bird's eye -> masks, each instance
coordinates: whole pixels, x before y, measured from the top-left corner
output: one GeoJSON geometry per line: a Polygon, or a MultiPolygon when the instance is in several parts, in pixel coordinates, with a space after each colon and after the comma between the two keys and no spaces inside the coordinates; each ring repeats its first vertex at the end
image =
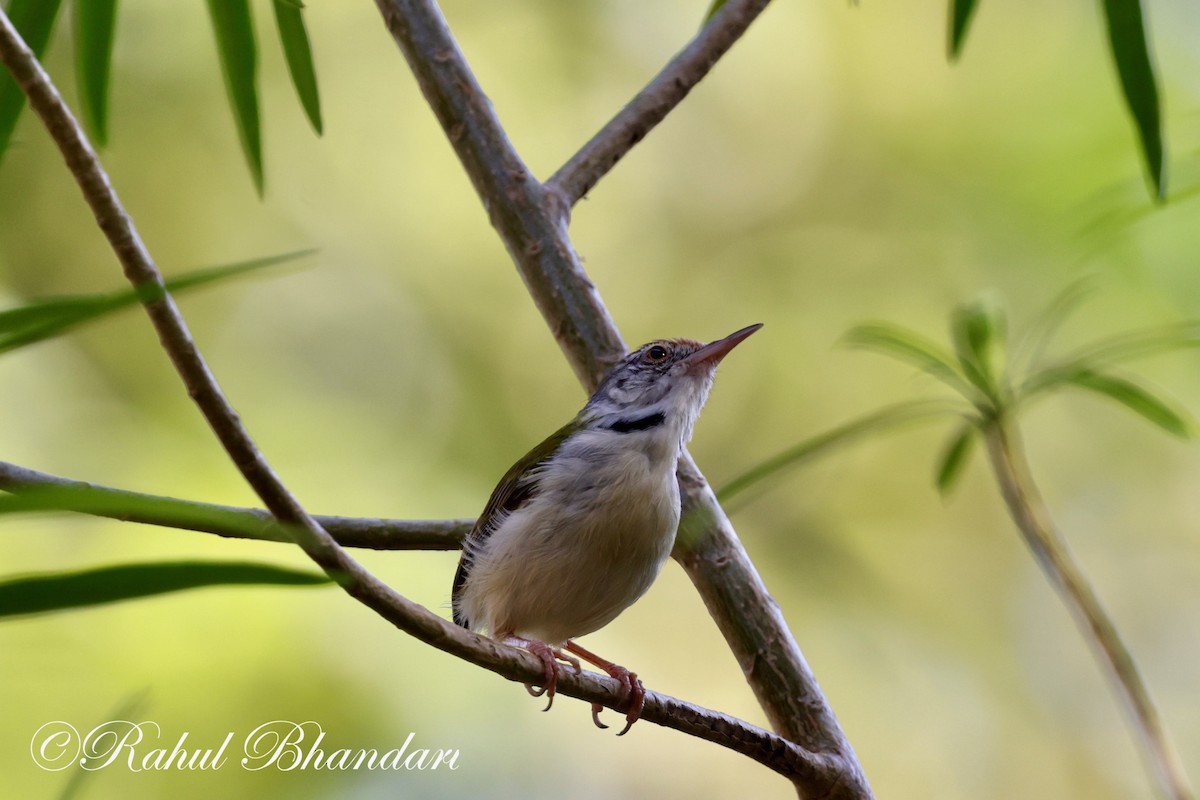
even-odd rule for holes
{"type": "Polygon", "coordinates": [[[645,352],[643,359],[647,364],[659,364],[667,360],[669,356],[669,352],[667,348],[661,345],[654,345],[645,352]]]}

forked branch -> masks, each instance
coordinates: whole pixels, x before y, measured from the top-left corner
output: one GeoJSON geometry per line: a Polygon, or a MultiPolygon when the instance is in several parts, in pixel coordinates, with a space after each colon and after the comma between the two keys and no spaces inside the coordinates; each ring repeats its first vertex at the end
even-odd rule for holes
{"type": "MultiPolygon", "coordinates": [[[[247,432],[201,356],[155,265],[96,157],[95,152],[49,78],[5,13],[0,9],[0,60],[10,70],[63,156],[130,282],[137,288],[162,345],[189,392],[235,464],[281,526],[327,574],[352,596],[400,629],[437,648],[520,683],[536,683],[542,675],[541,663],[531,654],[465,631],[393,591],[356,562],[300,505],[277,478],[247,432]]],[[[802,785],[827,786],[837,783],[842,771],[834,758],[805,750],[792,742],[737,719],[655,693],[648,693],[642,719],[707,739],[744,754],[802,785]]],[[[617,681],[587,673],[578,676],[568,671],[559,680],[558,693],[614,708],[625,699],[617,681]]]]}
{"type": "Polygon", "coordinates": [[[743,34],[771,0],[746,0],[742,2],[731,1],[724,4],[693,40],[671,60],[647,86],[643,89],[547,181],[547,187],[558,192],[573,206],[671,111],[677,106],[743,34]]]}
{"type": "MultiPolygon", "coordinates": [[[[592,153],[566,172],[575,191],[538,183],[511,144],[434,0],[375,0],[384,19],[471,180],[538,307],[584,386],[590,390],[626,350],[616,326],[579,260],[566,229],[568,206],[624,153],[611,130],[646,131],[684,97],[685,91],[656,105],[632,104],[635,110],[593,140],[592,153]]],[[[858,799],[872,797],[865,775],[788,627],[703,476],[686,453],[678,466],[685,514],[675,552],[720,629],[775,730],[810,751],[829,755],[838,767],[833,784],[796,784],[803,796],[858,799]]],[[[765,3],[760,0],[730,0],[700,36],[707,44],[696,51],[712,62],[737,38],[765,3]]],[[[682,56],[673,63],[692,63],[682,56]]]]}

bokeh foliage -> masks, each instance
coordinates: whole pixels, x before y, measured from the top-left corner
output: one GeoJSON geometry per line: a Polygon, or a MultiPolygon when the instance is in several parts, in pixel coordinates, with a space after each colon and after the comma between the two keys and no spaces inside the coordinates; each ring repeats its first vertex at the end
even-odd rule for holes
{"type": "MultiPolygon", "coordinates": [[[[945,4],[903,8],[775,6],[715,74],[575,212],[576,242],[631,344],[662,335],[716,336],[758,319],[769,327],[722,370],[693,449],[717,485],[810,435],[911,395],[912,377],[833,347],[844,330],[865,318],[902,320],[930,336],[958,300],[995,285],[1009,301],[1015,330],[1079,272],[1099,273],[1104,290],[1061,333],[1068,343],[1196,316],[1194,202],[1128,221],[1146,202],[1096,8],[984,4],[963,60],[951,69],[944,60],[945,4]]],[[[248,190],[202,6],[125,3],[118,18],[107,164],[166,272],[317,246],[320,268],[188,298],[185,308],[199,341],[263,449],[313,510],[418,517],[472,516],[510,461],[576,410],[582,399],[370,4],[309,4],[305,13],[320,60],[327,139],[309,136],[281,52],[263,47],[259,74],[268,189],[262,205],[248,190]]],[[[1148,791],[1093,664],[1014,540],[987,483],[969,469],[946,507],[929,497],[929,466],[943,442],[919,430],[867,442],[759,489],[733,519],[790,621],[881,796],[920,796],[935,784],[954,797],[1124,797],[1148,791]]],[[[593,785],[598,793],[789,796],[790,788],[738,758],[647,726],[637,751],[589,731],[586,710],[564,703],[542,716],[518,688],[419,647],[332,593],[233,588],[9,623],[0,633],[6,724],[0,728],[0,769],[26,797],[56,794],[65,777],[38,772],[25,757],[30,732],[53,716],[97,723],[134,690],[151,687],[144,714],[201,740],[277,717],[318,718],[346,746],[390,746],[408,734],[465,752],[456,774],[400,775],[97,774],[83,796],[352,795],[381,791],[475,797],[484,789],[558,796],[564,783],[593,785]]],[[[1133,642],[1185,753],[1200,752],[1193,669],[1198,547],[1193,525],[1197,455],[1099,403],[1039,404],[1026,419],[1031,459],[1056,477],[1045,489],[1133,642]]],[[[66,475],[218,502],[251,502],[165,366],[145,322],[130,314],[0,358],[5,458],[66,475]]],[[[483,2],[446,3],[447,14],[519,148],[546,176],[696,29],[696,10],[685,3],[560,5],[549,0],[502,8],[483,2]]],[[[118,272],[43,135],[25,116],[0,171],[0,292],[8,308],[38,297],[109,291],[118,272]]],[[[637,666],[650,685],[758,720],[756,705],[681,572],[669,567],[658,587],[593,644],[637,666]]],[[[3,522],[5,572],[79,569],[116,560],[249,559],[305,565],[286,548],[94,521],[28,518],[3,522]]],[[[1162,90],[1186,188],[1196,105],[1194,23],[1183,3],[1153,6],[1162,90]]],[[[448,554],[377,554],[367,563],[409,595],[435,608],[445,603],[454,558],[448,554]]],[[[1200,395],[1192,353],[1146,362],[1144,372],[1193,410],[1200,395]]],[[[69,47],[49,49],[52,74],[70,85],[69,47]]],[[[251,3],[258,31],[272,10],[251,3]]]]}

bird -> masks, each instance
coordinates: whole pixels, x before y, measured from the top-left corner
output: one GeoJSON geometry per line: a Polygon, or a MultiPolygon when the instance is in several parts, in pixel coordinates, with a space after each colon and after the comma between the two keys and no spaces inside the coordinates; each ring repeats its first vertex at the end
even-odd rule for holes
{"type": "MultiPolygon", "coordinates": [[[[706,344],[690,339],[656,339],[629,353],[607,373],[576,417],[530,451],[505,473],[464,542],[451,593],[452,620],[466,629],[484,631],[496,641],[528,650],[542,662],[544,674],[540,687],[525,685],[532,696],[548,695],[547,711],[552,706],[560,662],[581,674],[580,657],[620,681],[627,711],[623,736],[642,714],[646,691],[636,673],[592,653],[573,641],[609,624],[648,590],[672,551],[681,511],[676,465],[710,391],[718,364],[733,348],[763,326],[758,323],[706,344]]],[[[601,704],[592,704],[593,721],[600,729],[609,727],[600,721],[601,704]]]]}

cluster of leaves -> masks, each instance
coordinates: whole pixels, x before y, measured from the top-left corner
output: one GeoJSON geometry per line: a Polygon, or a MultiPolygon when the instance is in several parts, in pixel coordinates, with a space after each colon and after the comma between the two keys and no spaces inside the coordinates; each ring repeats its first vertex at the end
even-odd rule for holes
{"type": "MultiPolygon", "coordinates": [[[[205,586],[259,584],[287,586],[328,584],[326,576],[264,564],[191,561],[117,565],[87,570],[12,577],[0,581],[0,618],[85,607],[205,586]]],[[[309,255],[313,251],[301,251],[192,272],[166,282],[165,287],[120,290],[109,293],[54,298],[0,311],[0,353],[10,352],[68,332],[82,324],[162,295],[165,290],[176,294],[309,255]]],[[[64,486],[0,496],[0,514],[78,508],[85,508],[91,497],[64,486]]]]}
{"type": "Polygon", "coordinates": [[[1132,713],[1130,723],[1162,785],[1164,795],[1182,800],[1193,796],[1158,713],[1131,654],[1079,565],[1074,563],[1058,532],[1039,509],[1042,503],[1019,449],[1014,447],[1017,412],[1034,400],[1062,387],[1091,391],[1118,403],[1171,434],[1185,439],[1194,428],[1184,413],[1142,381],[1115,372],[1124,362],[1151,354],[1200,345],[1200,322],[1194,321],[1114,336],[1048,360],[1043,355],[1055,333],[1084,294],[1084,284],[1075,284],[1054,301],[1009,354],[1007,350],[1007,320],[999,304],[985,301],[959,306],[950,319],[952,349],[946,349],[908,329],[884,323],[864,324],[848,332],[849,343],[876,350],[913,364],[954,390],[967,403],[960,423],[949,440],[938,465],[935,483],[944,494],[962,473],[977,440],[987,439],[994,475],[1010,513],[1028,547],[1079,623],[1081,631],[1132,713]]]}
{"type": "Polygon", "coordinates": [[[980,434],[990,425],[1059,388],[1074,388],[1096,393],[1118,403],[1171,434],[1184,439],[1192,435],[1193,425],[1185,413],[1141,380],[1115,372],[1126,361],[1160,352],[1200,345],[1200,322],[1182,323],[1122,334],[1087,345],[1058,358],[1046,359],[1042,355],[1054,334],[1085,293],[1083,284],[1075,284],[1055,301],[1016,348],[1012,359],[1006,359],[1007,320],[1001,306],[993,301],[979,301],[961,306],[953,313],[950,326],[953,352],[903,327],[882,323],[863,324],[848,332],[847,343],[881,352],[911,363],[953,389],[970,404],[961,423],[951,436],[941,458],[936,474],[937,487],[945,493],[961,473],[980,434]]]}
{"type": "Polygon", "coordinates": [[[1114,401],[1176,437],[1189,438],[1195,426],[1186,413],[1139,378],[1117,372],[1128,361],[1168,351],[1200,347],[1200,321],[1184,322],[1125,333],[1088,344],[1055,358],[1045,354],[1057,331],[1090,290],[1086,282],[1074,283],[1049,304],[1009,354],[1007,316],[998,300],[987,298],[961,305],[950,316],[951,347],[945,347],[910,329],[887,322],[864,323],[850,330],[845,337],[847,345],[873,350],[910,363],[953,390],[960,400],[914,400],[897,403],[805,440],[739,476],[717,493],[724,503],[766,479],[862,437],[912,423],[951,416],[960,420],[947,442],[935,470],[938,491],[948,492],[961,474],[981,435],[994,423],[1027,407],[1031,402],[1064,387],[1093,392],[1114,401]]]}
{"type": "MultiPolygon", "coordinates": [[[[262,194],[264,179],[257,83],[257,46],[249,0],[207,0],[226,88],[241,144],[257,189],[262,194]]],[[[108,137],[108,99],[116,16],[116,0],[73,0],[75,62],[83,121],[92,140],[103,147],[108,137]]],[[[311,46],[302,13],[303,5],[299,0],[272,0],[277,29],[293,85],[310,124],[318,135],[323,131],[320,103],[311,46]]],[[[43,57],[63,0],[12,0],[5,11],[39,61],[43,57]]],[[[7,71],[0,72],[0,158],[5,153],[26,98],[7,71]]]]}

